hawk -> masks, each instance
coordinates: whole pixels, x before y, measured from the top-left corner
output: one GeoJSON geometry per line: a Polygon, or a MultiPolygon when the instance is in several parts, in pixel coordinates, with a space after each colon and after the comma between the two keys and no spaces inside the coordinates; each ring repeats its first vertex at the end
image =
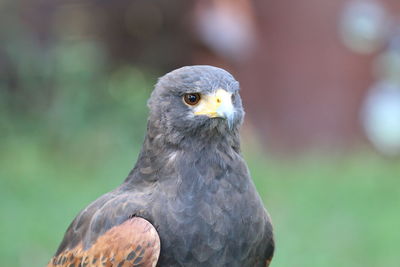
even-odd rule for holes
{"type": "Polygon", "coordinates": [[[173,71],[160,78],[148,101],[149,113],[147,132],[137,163],[124,182],[116,189],[100,197],[78,214],[69,227],[57,251],[47,266],[119,266],[220,266],[241,267],[268,266],[274,251],[274,240],[270,218],[252,181],[246,164],[240,153],[239,131],[244,115],[239,90],[239,83],[225,70],[210,66],[186,66],[173,71]]]}

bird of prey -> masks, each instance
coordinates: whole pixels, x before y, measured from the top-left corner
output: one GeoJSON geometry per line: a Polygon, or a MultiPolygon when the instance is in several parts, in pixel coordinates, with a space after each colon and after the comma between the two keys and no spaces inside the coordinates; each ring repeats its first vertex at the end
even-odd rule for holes
{"type": "Polygon", "coordinates": [[[268,266],[272,258],[274,245],[271,221],[256,190],[240,152],[239,131],[244,115],[239,90],[239,83],[225,70],[210,66],[186,66],[173,71],[160,78],[148,102],[150,111],[146,136],[136,164],[124,182],[116,189],[100,197],[79,213],[67,230],[63,240],[48,266],[187,266],[212,266],[249,267],[268,266]]]}

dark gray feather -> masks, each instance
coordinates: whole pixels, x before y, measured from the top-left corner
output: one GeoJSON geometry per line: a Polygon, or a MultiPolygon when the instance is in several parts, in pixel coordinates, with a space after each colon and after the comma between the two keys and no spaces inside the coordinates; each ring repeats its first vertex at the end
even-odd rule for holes
{"type": "Polygon", "coordinates": [[[159,80],[148,103],[150,110],[147,133],[138,161],[126,180],[120,187],[96,200],[78,215],[67,231],[57,253],[75,246],[82,241],[85,248],[89,248],[98,237],[113,226],[120,224],[132,216],[140,216],[151,222],[157,228],[161,241],[161,252],[158,266],[266,266],[266,261],[272,257],[274,246],[271,222],[267,214],[252,182],[246,165],[240,154],[239,130],[244,114],[239,94],[239,84],[229,73],[221,69],[209,66],[191,66],[176,70],[166,75],[159,80]],[[193,116],[186,105],[182,103],[182,94],[194,92],[205,93],[222,88],[234,94],[235,115],[232,127],[228,126],[226,121],[221,119],[211,119],[205,116],[193,116]]]}

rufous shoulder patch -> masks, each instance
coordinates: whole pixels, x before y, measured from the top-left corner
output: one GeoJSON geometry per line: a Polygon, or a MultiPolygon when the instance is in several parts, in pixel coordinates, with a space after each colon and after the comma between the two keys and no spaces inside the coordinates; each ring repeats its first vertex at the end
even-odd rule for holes
{"type": "Polygon", "coordinates": [[[72,249],[66,250],[57,255],[52,258],[47,267],[87,267],[91,266],[112,267],[129,267],[133,266],[150,267],[155,267],[158,261],[160,250],[160,241],[159,236],[155,228],[151,223],[144,219],[139,217],[134,217],[121,224],[110,229],[98,238],[94,244],[89,249],[84,250],[81,243],[72,249]]]}

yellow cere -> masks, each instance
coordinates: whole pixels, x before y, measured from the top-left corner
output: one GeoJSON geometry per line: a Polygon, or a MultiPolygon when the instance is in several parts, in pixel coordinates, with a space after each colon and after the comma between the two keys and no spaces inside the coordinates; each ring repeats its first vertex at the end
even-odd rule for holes
{"type": "Polygon", "coordinates": [[[220,117],[225,117],[225,112],[233,110],[232,100],[231,98],[232,94],[223,89],[217,89],[213,94],[207,95],[202,95],[202,98],[198,104],[194,109],[194,115],[205,115],[211,118],[220,117]]]}

